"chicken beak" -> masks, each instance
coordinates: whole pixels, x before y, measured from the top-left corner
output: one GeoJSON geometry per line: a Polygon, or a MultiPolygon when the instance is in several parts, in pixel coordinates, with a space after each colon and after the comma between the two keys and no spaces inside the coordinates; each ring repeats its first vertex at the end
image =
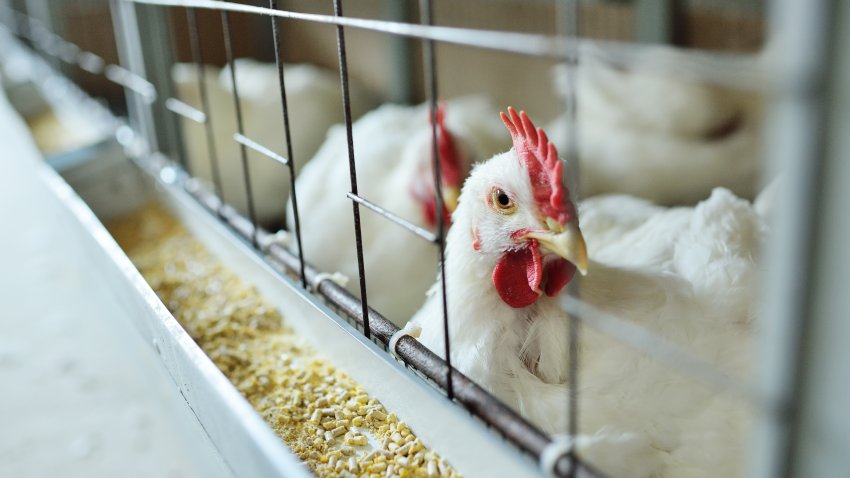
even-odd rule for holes
{"type": "Polygon", "coordinates": [[[524,237],[537,239],[542,246],[573,264],[583,276],[587,274],[588,266],[588,259],[585,240],[580,230],[575,222],[571,222],[562,227],[559,223],[556,228],[551,224],[548,226],[555,231],[537,232],[530,232],[524,237]]]}
{"type": "Polygon", "coordinates": [[[459,197],[460,193],[459,189],[455,187],[443,185],[442,190],[444,207],[446,208],[449,213],[453,213],[457,207],[459,197]]]}

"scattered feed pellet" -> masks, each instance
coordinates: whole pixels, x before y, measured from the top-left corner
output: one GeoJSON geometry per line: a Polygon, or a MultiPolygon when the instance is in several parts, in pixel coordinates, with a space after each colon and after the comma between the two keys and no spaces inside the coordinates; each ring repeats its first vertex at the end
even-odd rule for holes
{"type": "Polygon", "coordinates": [[[348,376],[329,363],[286,325],[279,312],[265,302],[258,292],[222,266],[175,219],[154,202],[131,215],[111,222],[106,225],[163,302],[193,338],[293,451],[317,476],[410,477],[458,477],[458,473],[434,452],[428,449],[407,425],[370,396],[348,376]]]}

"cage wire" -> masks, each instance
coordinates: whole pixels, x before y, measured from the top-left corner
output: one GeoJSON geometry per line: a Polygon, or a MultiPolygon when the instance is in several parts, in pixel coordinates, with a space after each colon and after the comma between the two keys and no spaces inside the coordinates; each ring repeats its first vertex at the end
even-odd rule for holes
{"type": "MultiPolygon", "coordinates": [[[[237,216],[230,219],[236,229],[251,240],[255,247],[259,247],[260,230],[253,209],[248,160],[244,150],[248,147],[290,168],[290,174],[293,179],[292,162],[244,135],[232,47],[232,38],[227,10],[222,9],[221,17],[227,63],[231,65],[231,80],[234,85],[234,102],[238,128],[233,139],[240,144],[241,158],[248,201],[249,224],[237,216]]],[[[369,338],[372,331],[370,325],[368,303],[359,226],[359,204],[367,205],[372,211],[400,223],[400,218],[387,214],[380,206],[372,204],[357,195],[356,171],[354,157],[345,45],[343,25],[337,25],[341,82],[349,147],[349,165],[351,173],[351,191],[349,195],[352,201],[357,241],[358,263],[360,268],[361,304],[360,315],[363,333],[369,338]]],[[[165,105],[167,109],[188,119],[206,125],[211,160],[214,173],[214,193],[220,193],[221,189],[216,157],[212,140],[210,111],[204,81],[202,43],[198,30],[196,13],[193,8],[187,8],[188,27],[193,61],[198,67],[202,105],[202,110],[198,110],[173,97],[166,98],[165,105]]],[[[153,103],[153,86],[141,77],[116,65],[108,65],[106,77],[142,97],[145,103],[153,103]]],[[[426,39],[426,76],[432,113],[436,110],[437,93],[433,39],[426,39]]],[[[292,149],[288,134],[288,114],[285,98],[285,85],[283,79],[283,64],[280,59],[276,25],[276,18],[271,18],[275,31],[276,60],[281,73],[282,104],[290,158],[292,149]]],[[[445,370],[444,379],[435,381],[445,390],[450,399],[454,398],[454,381],[450,365],[450,353],[447,353],[447,363],[437,368],[445,370]]],[[[438,245],[440,264],[444,258],[443,237],[443,225],[440,219],[437,234],[425,237],[438,245]]],[[[436,128],[433,132],[434,138],[435,179],[438,205],[442,199],[440,192],[438,152],[436,145],[436,128]]],[[[423,13],[423,25],[431,26],[432,4],[426,0],[420,6],[423,13]]],[[[446,327],[445,341],[447,351],[449,346],[445,297],[445,275],[442,282],[443,310],[446,327]]],[[[52,42],[41,47],[51,57],[57,57],[57,48],[51,48],[52,44],[62,40],[57,37],[51,37],[52,42]]],[[[223,198],[206,202],[217,206],[213,210],[224,219],[223,198]]],[[[302,284],[306,286],[305,264],[302,256],[297,261],[302,284]]],[[[128,33],[121,31],[126,27],[124,19],[115,23],[119,38],[125,38],[128,33]]],[[[577,52],[572,47],[579,43],[568,43],[566,47],[569,59],[575,60],[577,52]]],[[[568,21],[569,37],[576,37],[577,23],[568,21]]],[[[42,26],[30,17],[27,22],[34,31],[41,32],[42,26]]],[[[337,0],[335,4],[335,17],[342,18],[342,4],[337,0]]],[[[572,3],[570,15],[564,13],[565,17],[577,18],[577,3],[572,3]]],[[[571,400],[571,428],[575,423],[575,400],[571,400]]],[[[392,324],[386,323],[389,329],[384,335],[384,343],[394,333],[392,324]]],[[[400,340],[398,352],[400,357],[404,358],[405,344],[400,340]]],[[[577,328],[571,324],[570,331],[574,342],[577,328]]],[[[576,363],[575,347],[571,347],[572,363],[576,363]]],[[[574,390],[577,373],[574,369],[571,378],[574,390]]],[[[300,242],[300,232],[296,229],[295,234],[300,242]]],[[[272,2],[268,7],[275,9],[276,5],[272,2]]],[[[283,250],[278,250],[278,254],[288,254],[283,250]]],[[[211,7],[202,3],[198,7],[211,7]]],[[[169,2],[150,2],[164,4],[169,2]]],[[[298,215],[296,208],[296,225],[298,215]]],[[[409,364],[415,363],[408,359],[409,364]]]]}
{"type": "MultiPolygon", "coordinates": [[[[118,57],[93,48],[104,43],[88,37],[79,46],[57,33],[58,20],[50,14],[44,1],[0,3],[0,19],[7,29],[72,77],[69,69],[100,77],[125,89],[130,122],[144,145],[142,159],[157,151],[167,154],[173,166],[189,169],[174,121],[179,117],[203,127],[213,176],[210,188],[191,178],[184,182],[185,189],[260,254],[300,281],[301,287],[321,297],[369,339],[386,349],[399,328],[369,306],[360,221],[362,207],[435,246],[435,262],[444,263],[445,224],[439,213],[436,232],[424,229],[359,195],[353,138],[346,32],[353,28],[421,42],[422,65],[405,64],[411,71],[421,69],[425,98],[432,115],[436,114],[438,95],[437,43],[558,60],[573,70],[583,57],[601,58],[616,66],[666,72],[741,89],[757,89],[772,82],[763,65],[752,60],[764,41],[764,1],[730,2],[709,1],[555,2],[556,20],[544,31],[520,22],[507,30],[499,17],[473,16],[482,9],[480,0],[450,4],[471,14],[455,16],[455,24],[441,24],[439,12],[452,7],[445,1],[420,0],[417,8],[398,9],[391,20],[344,16],[342,0],[334,0],[332,11],[311,12],[307,9],[283,8],[274,0],[262,5],[202,0],[110,0],[118,57]],[[286,99],[285,65],[291,46],[284,43],[280,22],[284,20],[332,26],[336,32],[337,56],[347,141],[350,191],[339,192],[351,199],[359,274],[359,299],[329,279],[303,256],[290,125],[293,120],[286,99]],[[231,16],[239,13],[268,18],[280,90],[285,153],[276,152],[281,145],[262,144],[245,133],[237,82],[231,16]],[[248,206],[247,217],[228,204],[223,188],[213,136],[211,109],[205,83],[206,41],[198,23],[198,12],[219,14],[226,62],[229,66],[237,128],[232,139],[238,144],[248,206]],[[248,149],[285,168],[289,177],[298,251],[294,255],[259,224],[254,208],[248,149]],[[168,77],[169,57],[179,57],[178,28],[188,37],[190,57],[197,70],[201,105],[192,105],[177,97],[168,77]],[[703,9],[713,10],[716,30],[730,36],[717,53],[700,48],[715,33],[683,32],[680,26],[703,9]],[[697,46],[644,55],[654,42],[697,46]],[[730,20],[732,11],[751,13],[756,20],[730,20]],[[593,5],[604,10],[602,16],[585,15],[593,5]],[[606,14],[615,27],[608,31],[601,27],[606,14]],[[178,27],[177,12],[185,15],[185,24],[178,27]],[[158,64],[151,55],[163,55],[158,64]]],[[[577,400],[579,385],[577,342],[580,326],[589,326],[724,393],[735,395],[761,410],[773,421],[780,424],[791,399],[766,393],[764,389],[729,375],[685,350],[621,318],[598,310],[581,299],[578,290],[571,290],[562,302],[570,317],[569,432],[579,434],[577,400]]],[[[391,352],[408,367],[507,438],[521,450],[539,459],[558,444],[451,366],[446,289],[452,278],[439,274],[446,356],[445,361],[410,337],[402,335],[391,352]]],[[[599,472],[575,457],[567,446],[549,471],[558,476],[600,476],[599,472]]],[[[433,166],[436,206],[442,208],[439,154],[436,123],[432,122],[433,166]]],[[[571,128],[567,134],[577,138],[576,98],[567,105],[571,128]]],[[[575,145],[565,153],[572,174],[579,174],[575,145]]],[[[529,2],[532,10],[552,3],[529,2]]]]}

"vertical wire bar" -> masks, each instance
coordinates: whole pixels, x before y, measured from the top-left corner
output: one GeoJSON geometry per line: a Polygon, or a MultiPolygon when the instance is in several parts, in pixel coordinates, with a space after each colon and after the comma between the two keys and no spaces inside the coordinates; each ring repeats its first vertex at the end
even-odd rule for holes
{"type": "Polygon", "coordinates": [[[637,0],[634,4],[636,37],[638,41],[647,43],[676,44],[677,40],[676,21],[679,0],[637,0]]]}
{"type": "Polygon", "coordinates": [[[809,280],[803,283],[809,289],[806,307],[805,331],[799,342],[800,369],[794,384],[797,395],[790,431],[791,443],[788,463],[791,477],[830,476],[846,475],[850,465],[847,449],[850,438],[850,419],[845,411],[850,395],[850,351],[846,346],[846,338],[850,333],[847,311],[850,304],[846,291],[850,273],[850,251],[847,247],[847,238],[850,234],[850,217],[847,213],[850,195],[846,182],[850,175],[850,140],[846,133],[850,127],[850,8],[846,1],[835,0],[827,8],[827,15],[822,24],[824,41],[823,78],[820,89],[821,120],[811,122],[819,136],[816,140],[821,150],[816,172],[812,214],[815,218],[810,234],[811,239],[809,280]]]}
{"type": "Polygon", "coordinates": [[[9,30],[13,35],[17,36],[17,29],[14,21],[12,17],[12,7],[9,0],[0,0],[0,25],[9,30]]]}
{"type": "MultiPolygon", "coordinates": [[[[389,89],[389,99],[394,102],[410,104],[414,101],[414,82],[413,53],[414,43],[411,38],[395,35],[391,35],[390,40],[391,75],[389,89]]],[[[410,23],[412,19],[412,8],[409,2],[394,0],[382,0],[382,8],[387,20],[410,23]]]]}
{"type": "Polygon", "coordinates": [[[25,0],[24,4],[29,20],[31,31],[41,31],[45,33],[45,37],[48,41],[47,45],[54,44],[43,56],[48,64],[57,71],[64,73],[63,66],[59,56],[61,47],[54,42],[55,38],[53,35],[57,35],[62,32],[55,31],[49,13],[49,7],[41,1],[35,0],[25,0]],[[38,25],[38,29],[32,27],[32,25],[38,25]]]}
{"type": "MultiPolygon", "coordinates": [[[[175,63],[179,61],[180,56],[178,46],[177,37],[175,32],[173,16],[173,9],[165,7],[161,7],[165,9],[165,17],[167,24],[164,28],[167,36],[166,40],[171,47],[171,60],[168,73],[169,73],[168,80],[171,84],[169,89],[174,97],[178,96],[176,86],[173,75],[169,74],[173,71],[175,63]]],[[[176,152],[181,167],[191,175],[194,172],[190,166],[185,144],[185,140],[181,124],[185,119],[179,117],[177,126],[179,130],[175,133],[176,141],[176,152]]],[[[204,112],[207,122],[209,117],[209,112],[204,112]]],[[[216,190],[215,192],[220,195],[220,191],[216,190]]],[[[187,16],[189,12],[185,12],[187,16]]]]}
{"type": "MultiPolygon", "coordinates": [[[[195,8],[186,8],[186,12],[190,42],[190,48],[193,61],[196,65],[199,91],[203,111],[206,116],[204,127],[214,187],[216,193],[221,201],[218,210],[219,216],[225,201],[219,165],[219,161],[215,144],[211,110],[206,81],[206,73],[203,61],[203,53],[197,21],[197,13],[195,8]]],[[[188,164],[188,157],[186,163],[188,164]]]]}
{"type": "MultiPolygon", "coordinates": [[[[110,10],[115,37],[116,46],[120,65],[131,72],[145,78],[144,57],[140,32],[134,4],[117,0],[110,0],[110,10]]],[[[147,154],[159,150],[153,124],[153,117],[150,107],[138,93],[124,86],[125,96],[130,124],[135,130],[141,133],[143,153],[147,154]]]]}
{"type": "MultiPolygon", "coordinates": [[[[439,274],[441,282],[441,289],[446,370],[447,395],[450,400],[454,398],[452,374],[449,325],[448,320],[446,275],[444,270],[445,254],[445,227],[443,213],[442,177],[439,157],[438,136],[436,119],[437,115],[437,83],[435,50],[433,40],[425,40],[424,44],[425,52],[424,58],[430,113],[431,117],[433,176],[435,187],[435,193],[437,217],[437,237],[439,268],[439,274]]],[[[433,25],[433,5],[431,0],[420,0],[420,7],[423,23],[429,26],[433,25]]]]}
{"type": "Polygon", "coordinates": [[[145,32],[142,38],[142,47],[144,54],[144,62],[147,75],[145,79],[155,88],[155,101],[151,101],[151,107],[154,123],[154,131],[158,138],[159,152],[164,153],[173,162],[177,156],[179,127],[178,118],[167,109],[166,105],[167,99],[174,95],[170,71],[172,63],[171,49],[169,48],[167,30],[168,10],[161,6],[149,5],[138,5],[136,9],[141,30],[145,32]]]}
{"type": "Polygon", "coordinates": [[[763,280],[762,322],[760,383],[765,395],[775,397],[778,403],[775,409],[760,410],[760,419],[754,431],[754,468],[751,475],[758,477],[814,476],[800,473],[796,466],[807,437],[801,414],[814,363],[811,348],[819,318],[815,315],[817,270],[819,227],[825,213],[823,176],[829,152],[826,145],[829,139],[828,113],[831,108],[829,74],[835,62],[832,57],[836,31],[830,28],[835,20],[841,0],[825,0],[806,2],[786,0],[775,2],[770,11],[769,49],[782,52],[772,64],[771,76],[778,80],[774,86],[763,158],[764,166],[770,173],[782,175],[782,193],[777,195],[773,209],[783,213],[774,215],[771,233],[766,244],[763,280]]]}
{"type": "MultiPolygon", "coordinates": [[[[288,107],[285,84],[284,63],[282,56],[281,42],[278,22],[281,21],[276,17],[270,17],[274,41],[275,60],[278,68],[280,91],[285,134],[290,182],[291,200],[292,200],[296,241],[298,249],[299,267],[299,272],[303,288],[307,288],[303,250],[300,226],[300,220],[296,193],[295,162],[293,151],[288,107]]],[[[277,0],[269,0],[269,8],[277,10],[277,0]]]]}
{"type": "MultiPolygon", "coordinates": [[[[358,195],[354,149],[348,75],[344,30],[343,26],[337,25],[337,34],[338,53],[345,122],[348,145],[348,154],[351,189],[351,194],[358,195]]],[[[359,204],[352,200],[353,215],[355,231],[355,241],[358,265],[364,327],[364,334],[368,340],[371,335],[369,320],[365,272],[359,204]]],[[[343,16],[341,0],[334,0],[334,13],[338,18],[343,16]]]]}
{"type": "MultiPolygon", "coordinates": [[[[79,44],[84,51],[95,53],[102,57],[105,57],[104,52],[99,52],[94,49],[99,44],[96,40],[97,35],[94,33],[93,29],[85,28],[80,33],[80,37],[79,44]]],[[[90,17],[92,14],[90,9],[85,9],[85,17],[90,17]]],[[[91,74],[92,73],[84,69],[87,73],[91,74]]],[[[0,4],[2,4],[1,0],[0,4]]]]}
{"type": "MultiPolygon", "coordinates": [[[[237,123],[237,131],[240,135],[244,135],[244,128],[235,70],[235,65],[232,46],[232,37],[228,12],[222,9],[221,14],[222,27],[223,29],[226,59],[230,67],[230,72],[237,123]]],[[[248,214],[252,224],[253,229],[252,234],[252,243],[255,248],[259,248],[258,231],[258,226],[253,198],[253,193],[252,189],[246,148],[244,144],[239,142],[244,180],[245,190],[247,198],[248,214]]]]}
{"type": "MultiPolygon", "coordinates": [[[[566,79],[567,83],[566,113],[567,119],[567,149],[563,152],[567,165],[565,169],[572,180],[569,185],[574,199],[579,197],[579,141],[577,82],[578,55],[577,42],[567,42],[571,46],[566,55],[565,60],[567,71],[566,79]]],[[[579,371],[579,359],[580,319],[570,316],[568,323],[568,341],[569,345],[568,354],[569,366],[568,389],[568,434],[573,437],[578,436],[578,427],[579,407],[578,403],[579,371]]],[[[560,10],[558,17],[561,33],[565,37],[578,39],[579,33],[579,0],[564,0],[558,4],[560,10]]],[[[571,281],[567,293],[579,297],[579,281],[571,281]]],[[[570,470],[570,477],[574,476],[577,468],[573,466],[570,470]]],[[[573,459],[577,459],[573,449],[571,453],[573,459]]]]}

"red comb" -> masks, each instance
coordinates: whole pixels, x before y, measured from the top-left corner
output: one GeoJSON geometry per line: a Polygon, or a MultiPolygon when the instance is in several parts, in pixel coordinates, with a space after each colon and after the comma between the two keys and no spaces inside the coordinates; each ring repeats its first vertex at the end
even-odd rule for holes
{"type": "MultiPolygon", "coordinates": [[[[441,172],[443,178],[446,183],[459,188],[463,180],[462,166],[455,145],[453,136],[449,130],[445,127],[445,102],[441,101],[437,103],[436,112],[436,121],[441,172]]],[[[433,117],[429,114],[429,118],[433,121],[433,117]]]]}
{"type": "Polygon", "coordinates": [[[553,144],[551,144],[542,128],[537,128],[523,110],[518,114],[512,107],[508,107],[508,114],[500,113],[502,120],[512,137],[515,152],[520,160],[526,165],[533,190],[534,199],[540,210],[545,216],[557,220],[561,225],[575,218],[575,211],[572,204],[568,199],[568,192],[561,179],[563,165],[553,144]]]}

